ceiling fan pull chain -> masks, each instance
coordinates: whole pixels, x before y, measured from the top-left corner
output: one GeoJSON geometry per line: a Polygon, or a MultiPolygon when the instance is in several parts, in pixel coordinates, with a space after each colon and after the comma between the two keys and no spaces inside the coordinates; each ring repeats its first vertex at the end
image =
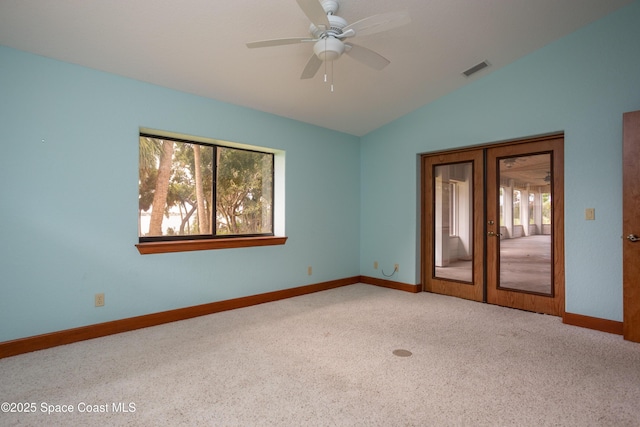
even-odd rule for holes
{"type": "Polygon", "coordinates": [[[331,61],[331,91],[333,94],[334,90],[333,79],[334,74],[333,69],[334,61],[331,61]]]}
{"type": "MultiPolygon", "coordinates": [[[[324,82],[327,83],[327,69],[326,60],[323,60],[324,64],[324,82]]],[[[326,40],[327,40],[325,36],[324,40],[325,46],[325,53],[327,48],[326,46],[327,44],[326,40]]]]}

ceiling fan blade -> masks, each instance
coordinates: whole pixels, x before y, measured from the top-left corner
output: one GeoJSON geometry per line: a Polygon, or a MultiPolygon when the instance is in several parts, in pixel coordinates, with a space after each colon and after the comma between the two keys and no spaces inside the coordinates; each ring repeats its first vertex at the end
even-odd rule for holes
{"type": "Polygon", "coordinates": [[[347,26],[342,30],[345,32],[351,29],[355,30],[356,35],[366,35],[373,34],[408,24],[410,21],[410,17],[408,11],[399,11],[371,16],[355,22],[347,26]]]}
{"type": "Polygon", "coordinates": [[[345,53],[349,56],[358,61],[368,66],[377,70],[381,70],[387,66],[391,62],[379,54],[367,48],[349,43],[345,43],[345,53]]]}
{"type": "Polygon", "coordinates": [[[324,30],[330,28],[330,24],[324,9],[318,0],[296,0],[299,6],[308,18],[315,26],[324,30]]]}
{"type": "Polygon", "coordinates": [[[322,65],[323,61],[318,58],[314,53],[307,63],[300,78],[303,79],[309,79],[314,77],[322,65]]]}
{"type": "Polygon", "coordinates": [[[246,43],[247,48],[258,48],[276,46],[295,44],[309,42],[314,42],[318,40],[308,37],[298,37],[294,38],[288,38],[265,40],[246,43]]]}

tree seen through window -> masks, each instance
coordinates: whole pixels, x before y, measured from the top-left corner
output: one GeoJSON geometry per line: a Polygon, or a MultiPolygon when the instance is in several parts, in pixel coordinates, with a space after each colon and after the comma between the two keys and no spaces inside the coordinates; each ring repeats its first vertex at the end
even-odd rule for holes
{"type": "Polygon", "coordinates": [[[140,241],[199,238],[222,236],[273,235],[273,155],[269,153],[155,137],[150,135],[141,135],[139,149],[139,237],[140,241]]]}

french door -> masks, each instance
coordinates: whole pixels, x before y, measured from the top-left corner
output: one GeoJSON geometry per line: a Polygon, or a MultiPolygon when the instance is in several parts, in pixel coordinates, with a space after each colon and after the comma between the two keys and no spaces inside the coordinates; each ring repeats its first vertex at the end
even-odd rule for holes
{"type": "Polygon", "coordinates": [[[482,213],[484,209],[484,154],[482,150],[472,150],[423,157],[423,225],[422,254],[429,254],[423,258],[423,283],[426,291],[479,301],[484,301],[484,269],[483,262],[484,230],[482,213]]]}
{"type": "Polygon", "coordinates": [[[563,166],[563,137],[555,136],[526,141],[444,153],[425,155],[422,159],[422,255],[422,282],[426,291],[532,311],[561,316],[564,311],[563,166]]]}

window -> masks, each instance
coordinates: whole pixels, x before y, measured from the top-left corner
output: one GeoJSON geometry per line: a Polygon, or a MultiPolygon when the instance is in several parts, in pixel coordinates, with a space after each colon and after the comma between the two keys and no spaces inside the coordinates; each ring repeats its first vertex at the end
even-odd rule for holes
{"type": "Polygon", "coordinates": [[[529,224],[531,225],[535,224],[535,193],[529,193],[529,224]]]}
{"type": "Polygon", "coordinates": [[[453,237],[457,236],[458,232],[458,218],[459,214],[458,209],[458,188],[456,182],[449,182],[449,203],[450,207],[449,224],[449,236],[453,237]]]}
{"type": "Polygon", "coordinates": [[[513,193],[513,225],[521,225],[521,214],[520,210],[521,204],[521,191],[519,190],[514,190],[513,193]]]}
{"type": "Polygon", "coordinates": [[[504,213],[504,191],[505,193],[504,187],[500,187],[499,192],[499,225],[501,226],[505,226],[504,213]]]}
{"type": "Polygon", "coordinates": [[[552,216],[551,209],[552,204],[551,203],[551,193],[545,192],[547,193],[542,193],[542,223],[546,225],[550,225],[552,221],[551,220],[552,216]]]}
{"type": "Polygon", "coordinates": [[[173,243],[171,251],[204,249],[226,247],[250,246],[282,243],[265,243],[264,239],[274,235],[274,153],[142,133],[139,139],[139,180],[138,249],[150,247],[149,243],[173,243]],[[238,239],[230,245],[203,245],[203,241],[238,239]],[[179,242],[192,242],[191,246],[180,247],[179,242]]]}

